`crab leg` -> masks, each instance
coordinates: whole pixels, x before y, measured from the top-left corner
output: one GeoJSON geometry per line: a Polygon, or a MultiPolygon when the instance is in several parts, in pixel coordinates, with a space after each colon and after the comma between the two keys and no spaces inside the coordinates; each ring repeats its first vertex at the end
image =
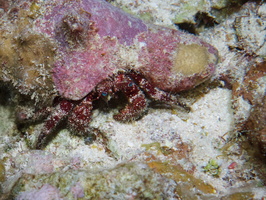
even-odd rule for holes
{"type": "Polygon", "coordinates": [[[120,91],[121,91],[125,94],[128,99],[128,103],[124,108],[119,111],[119,114],[114,115],[114,119],[118,120],[119,121],[128,121],[138,117],[142,115],[142,113],[146,110],[147,106],[147,104],[146,99],[144,94],[131,78],[122,73],[120,73],[113,79],[115,79],[114,90],[115,92],[120,91]]]}
{"type": "Polygon", "coordinates": [[[158,101],[163,102],[167,104],[174,105],[178,104],[178,105],[186,108],[187,106],[184,104],[178,101],[178,98],[174,95],[159,89],[155,87],[146,79],[139,73],[134,71],[130,71],[131,72],[127,73],[127,76],[130,76],[139,87],[152,99],[158,101]]]}
{"type": "Polygon", "coordinates": [[[39,136],[36,144],[36,148],[39,149],[40,149],[45,145],[47,138],[48,137],[52,134],[59,125],[61,121],[63,121],[68,116],[69,112],[73,109],[74,105],[72,102],[64,99],[65,100],[61,100],[55,108],[51,115],[48,118],[45,122],[44,126],[39,136]]]}
{"type": "Polygon", "coordinates": [[[92,112],[93,106],[93,101],[99,98],[94,92],[92,92],[86,96],[81,102],[81,103],[76,106],[72,111],[69,117],[68,118],[68,124],[72,130],[80,132],[78,134],[78,135],[87,133],[89,131],[85,130],[89,128],[89,125],[88,125],[91,119],[92,112]]]}

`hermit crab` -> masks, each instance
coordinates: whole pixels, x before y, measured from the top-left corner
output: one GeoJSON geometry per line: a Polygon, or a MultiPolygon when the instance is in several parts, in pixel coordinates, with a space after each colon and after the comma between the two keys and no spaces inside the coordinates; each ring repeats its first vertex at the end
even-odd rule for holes
{"type": "Polygon", "coordinates": [[[94,102],[100,99],[108,100],[116,97],[119,92],[126,97],[128,104],[113,117],[119,121],[128,121],[139,118],[147,108],[148,104],[147,98],[169,104],[178,104],[177,93],[184,90],[189,90],[211,77],[214,72],[217,59],[217,52],[215,48],[195,36],[174,29],[157,26],[145,22],[126,13],[103,0],[66,0],[32,1],[18,0],[8,4],[2,17],[0,32],[0,42],[5,48],[0,49],[0,62],[1,66],[0,77],[1,81],[10,81],[23,94],[30,96],[35,100],[36,110],[33,115],[21,110],[17,115],[18,122],[29,121],[44,117],[44,126],[37,140],[36,148],[43,148],[49,135],[53,134],[63,120],[67,121],[69,127],[80,132],[88,131],[94,102]],[[52,106],[47,106],[43,101],[56,98],[52,106]],[[9,54],[13,54],[13,60],[9,54]]]}

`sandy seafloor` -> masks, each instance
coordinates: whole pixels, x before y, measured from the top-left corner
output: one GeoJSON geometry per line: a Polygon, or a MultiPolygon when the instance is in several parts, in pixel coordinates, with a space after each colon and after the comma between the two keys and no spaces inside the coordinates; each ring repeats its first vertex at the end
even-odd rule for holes
{"type": "MultiPolygon", "coordinates": [[[[146,199],[178,199],[178,196],[183,199],[266,199],[266,180],[262,178],[266,167],[264,161],[260,166],[250,149],[254,148],[236,129],[238,125],[248,119],[253,106],[240,95],[236,96],[220,77],[229,75],[239,86],[240,91],[245,72],[252,66],[264,61],[266,53],[265,40],[266,6],[261,2],[246,3],[233,12],[222,14],[222,9],[227,9],[228,1],[210,1],[146,0],[114,0],[113,4],[144,18],[156,24],[175,28],[174,23],[188,22],[194,24],[194,16],[198,11],[208,13],[219,22],[212,27],[205,27],[199,28],[199,36],[218,49],[220,58],[215,75],[210,81],[198,87],[194,90],[182,94],[181,100],[190,106],[191,111],[187,112],[181,108],[151,107],[146,115],[139,120],[128,123],[117,122],[112,117],[115,109],[104,111],[95,110],[91,126],[100,129],[109,139],[106,145],[97,139],[90,145],[86,145],[83,138],[75,136],[65,129],[61,131],[44,150],[33,150],[28,147],[24,138],[17,132],[12,110],[7,106],[1,105],[0,110],[0,162],[1,199],[13,198],[18,199],[74,199],[146,199]],[[217,8],[215,13],[213,7],[217,8]]],[[[265,94],[265,76],[256,81],[257,86],[252,92],[254,98],[261,99],[265,94]]]]}

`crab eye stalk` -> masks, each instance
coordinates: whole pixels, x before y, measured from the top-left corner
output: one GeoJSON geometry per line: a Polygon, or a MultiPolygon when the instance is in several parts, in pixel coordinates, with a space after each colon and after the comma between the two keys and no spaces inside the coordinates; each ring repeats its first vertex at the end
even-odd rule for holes
{"type": "Polygon", "coordinates": [[[135,84],[132,82],[131,82],[127,85],[130,87],[131,87],[135,84]]]}
{"type": "Polygon", "coordinates": [[[109,94],[106,92],[102,92],[101,95],[105,97],[109,94]]]}

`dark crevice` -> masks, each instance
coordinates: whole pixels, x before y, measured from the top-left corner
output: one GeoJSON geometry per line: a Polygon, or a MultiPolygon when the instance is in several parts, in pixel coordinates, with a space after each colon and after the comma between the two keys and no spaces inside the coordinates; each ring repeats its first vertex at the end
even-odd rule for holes
{"type": "Polygon", "coordinates": [[[195,35],[199,34],[201,28],[209,28],[213,27],[218,24],[214,17],[210,16],[208,13],[204,12],[198,12],[194,17],[194,19],[195,23],[186,22],[177,24],[176,25],[179,29],[184,31],[195,35]]]}

